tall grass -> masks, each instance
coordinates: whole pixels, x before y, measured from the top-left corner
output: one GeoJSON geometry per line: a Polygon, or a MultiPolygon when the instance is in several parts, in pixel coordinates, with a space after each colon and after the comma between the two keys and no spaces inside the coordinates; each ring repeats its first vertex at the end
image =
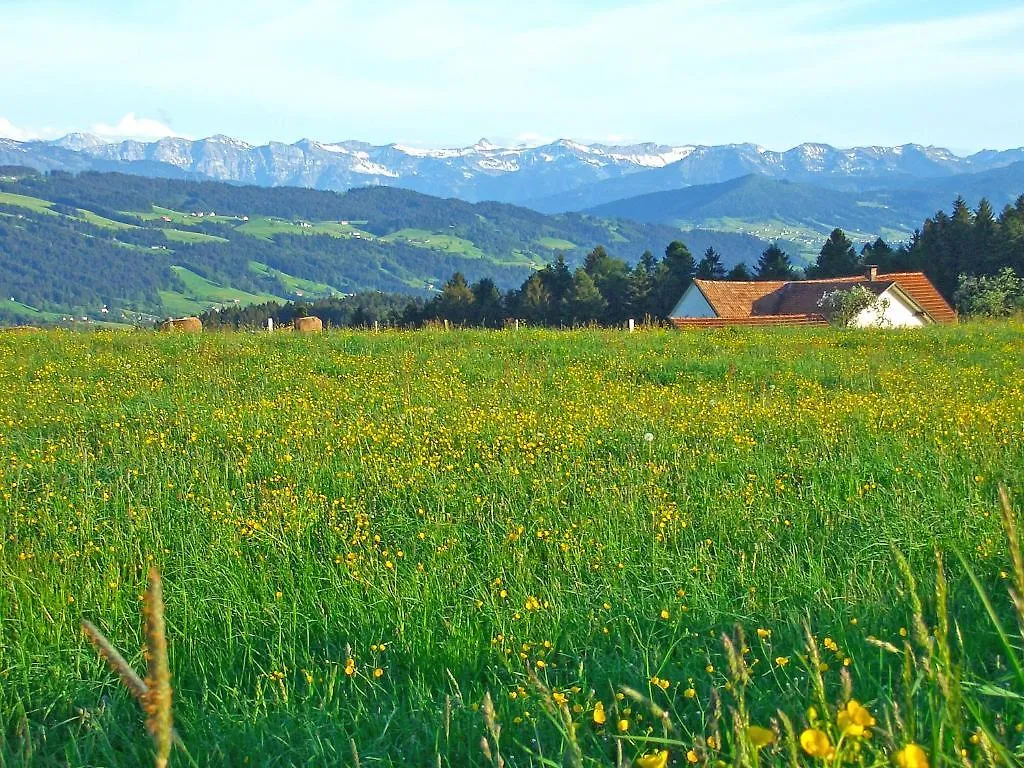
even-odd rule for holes
{"type": "MultiPolygon", "coordinates": [[[[639,758],[672,763],[814,764],[800,739],[807,729],[824,733],[837,758],[859,744],[862,765],[890,763],[912,740],[937,765],[1004,760],[1020,752],[1019,642],[1013,602],[997,598],[1017,579],[1014,552],[1003,544],[997,488],[1024,489],[1024,334],[1019,323],[920,332],[746,331],[705,334],[584,332],[331,333],[319,338],[212,334],[188,338],[138,333],[0,335],[0,765],[136,765],[153,761],[135,703],[77,630],[83,616],[123,651],[144,646],[136,616],[151,566],[163,573],[168,666],[175,679],[175,729],[198,765],[453,765],[628,764],[639,758]],[[838,716],[863,718],[851,698],[875,720],[870,738],[840,742],[838,716]]],[[[146,666],[140,650],[125,663],[146,666]]]]}

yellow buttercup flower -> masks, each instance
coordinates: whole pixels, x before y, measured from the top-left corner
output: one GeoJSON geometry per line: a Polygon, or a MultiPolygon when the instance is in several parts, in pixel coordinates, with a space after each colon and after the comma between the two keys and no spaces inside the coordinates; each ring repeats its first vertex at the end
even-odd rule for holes
{"type": "Polygon", "coordinates": [[[776,738],[776,734],[770,729],[754,725],[747,727],[747,739],[757,748],[761,748],[769,745],[775,742],[776,738]]]}
{"type": "Polygon", "coordinates": [[[900,768],[929,768],[928,758],[926,752],[919,746],[910,742],[895,755],[897,764],[900,768]]]}
{"type": "Polygon", "coordinates": [[[806,729],[801,733],[800,740],[801,747],[809,756],[829,759],[834,755],[835,751],[827,734],[820,730],[816,729],[806,729]]]}
{"type": "Polygon", "coordinates": [[[602,726],[606,723],[606,716],[603,703],[599,701],[595,705],[592,716],[593,721],[595,725],[602,726]]]}
{"type": "Polygon", "coordinates": [[[639,757],[634,761],[635,768],[665,768],[668,760],[669,754],[668,750],[662,750],[639,757]]]}
{"type": "Polygon", "coordinates": [[[867,729],[877,724],[870,712],[856,701],[851,699],[843,710],[838,713],[837,720],[838,726],[845,736],[862,737],[867,729]]]}

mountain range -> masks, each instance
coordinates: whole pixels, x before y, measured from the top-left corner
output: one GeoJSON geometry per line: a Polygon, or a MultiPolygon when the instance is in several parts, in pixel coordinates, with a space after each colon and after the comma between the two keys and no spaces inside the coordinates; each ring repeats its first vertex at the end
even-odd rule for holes
{"type": "Polygon", "coordinates": [[[982,151],[963,158],[946,149],[911,144],[895,147],[857,147],[843,150],[824,144],[806,143],[780,153],[752,144],[670,146],[652,143],[616,146],[560,140],[540,146],[498,147],[484,139],[467,148],[425,149],[394,144],[380,146],[358,141],[323,142],[306,139],[291,144],[274,142],[259,146],[221,135],[194,141],[181,138],[166,138],[150,142],[130,140],[112,143],[89,134],[74,133],[57,140],[20,142],[0,138],[0,165],[22,165],[42,170],[115,171],[158,177],[206,179],[269,186],[296,186],[338,191],[364,186],[396,186],[440,197],[453,197],[472,202],[490,200],[524,205],[546,213],[583,210],[628,197],[692,186],[725,182],[751,174],[853,192],[877,189],[925,188],[940,179],[1004,168],[1024,160],[1024,148],[1002,151],[982,151]]]}

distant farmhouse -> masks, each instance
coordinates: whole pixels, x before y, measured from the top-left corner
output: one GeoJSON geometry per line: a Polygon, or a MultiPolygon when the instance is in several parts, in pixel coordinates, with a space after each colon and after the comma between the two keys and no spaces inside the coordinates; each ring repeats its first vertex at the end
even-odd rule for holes
{"type": "Polygon", "coordinates": [[[879,274],[874,266],[861,276],[817,280],[745,282],[694,280],[670,314],[670,319],[677,328],[711,328],[741,325],[826,325],[828,321],[824,307],[826,296],[860,286],[877,297],[877,301],[853,317],[849,325],[861,327],[918,327],[935,323],[952,323],[957,321],[956,313],[924,274],[917,272],[879,274]]]}

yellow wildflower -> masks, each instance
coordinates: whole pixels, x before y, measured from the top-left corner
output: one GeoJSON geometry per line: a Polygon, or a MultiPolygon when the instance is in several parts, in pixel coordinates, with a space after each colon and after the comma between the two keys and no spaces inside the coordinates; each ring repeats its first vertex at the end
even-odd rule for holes
{"type": "Polygon", "coordinates": [[[835,751],[827,734],[820,730],[816,729],[806,729],[801,733],[800,740],[801,746],[806,753],[813,757],[818,757],[829,759],[833,756],[835,751]]]}
{"type": "Polygon", "coordinates": [[[618,721],[617,725],[619,732],[624,732],[628,731],[630,724],[628,719],[623,718],[618,721]]]}
{"type": "Polygon", "coordinates": [[[595,705],[592,716],[593,723],[598,726],[603,726],[606,721],[606,716],[603,703],[599,701],[595,705]]]}
{"type": "Polygon", "coordinates": [[[669,754],[668,750],[661,750],[637,758],[634,763],[635,768],[665,768],[668,760],[669,754]]]}
{"type": "Polygon", "coordinates": [[[776,734],[770,729],[754,725],[747,727],[747,735],[748,739],[755,748],[760,748],[774,743],[776,739],[776,734]]]}
{"type": "Polygon", "coordinates": [[[896,753],[896,759],[897,765],[901,768],[928,768],[929,764],[926,752],[918,745],[909,742],[903,749],[896,753]]]}
{"type": "Polygon", "coordinates": [[[837,720],[838,726],[844,735],[858,737],[863,736],[867,728],[874,726],[876,722],[870,712],[856,701],[851,699],[843,710],[838,713],[837,720]]]}

